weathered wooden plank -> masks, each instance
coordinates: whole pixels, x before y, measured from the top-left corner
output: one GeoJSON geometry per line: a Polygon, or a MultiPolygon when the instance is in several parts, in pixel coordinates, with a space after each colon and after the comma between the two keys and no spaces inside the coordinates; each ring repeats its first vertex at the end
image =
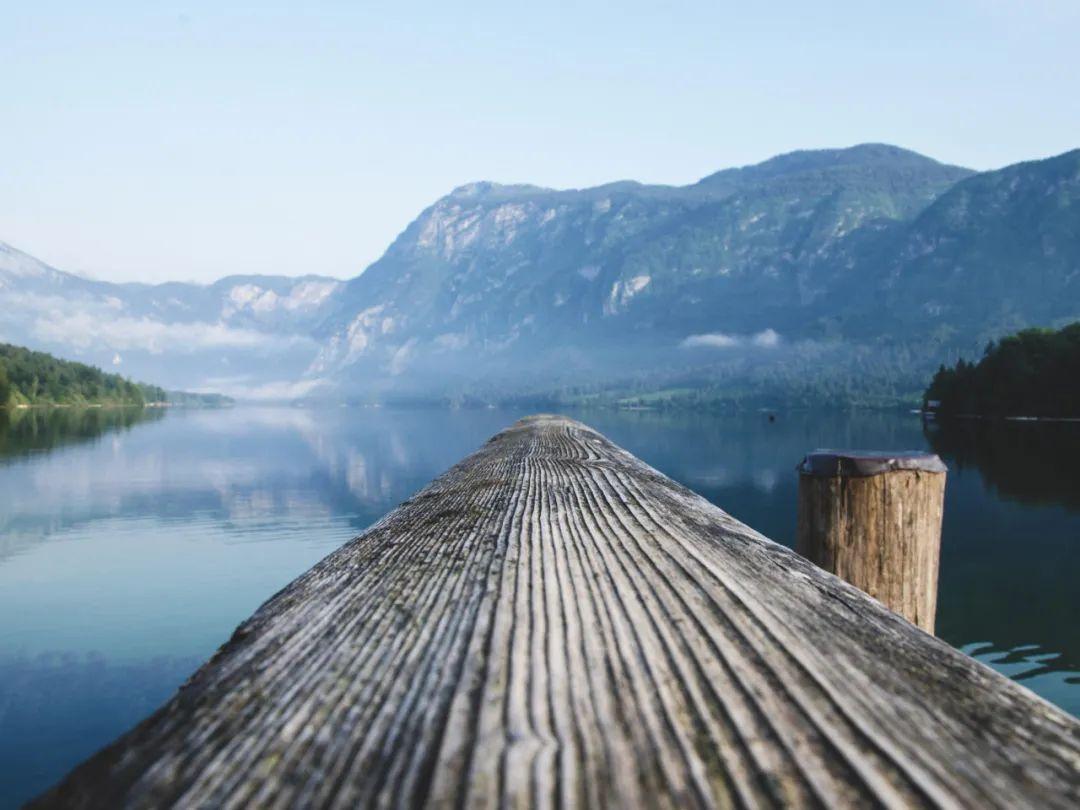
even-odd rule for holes
{"type": "Polygon", "coordinates": [[[514,425],[268,601],[163,709],[68,775],[38,806],[352,807],[357,806],[805,806],[1076,807],[1080,801],[1080,723],[1032,694],[914,627],[856,589],[754,532],[579,423],[556,417],[534,417],[514,425]]]}

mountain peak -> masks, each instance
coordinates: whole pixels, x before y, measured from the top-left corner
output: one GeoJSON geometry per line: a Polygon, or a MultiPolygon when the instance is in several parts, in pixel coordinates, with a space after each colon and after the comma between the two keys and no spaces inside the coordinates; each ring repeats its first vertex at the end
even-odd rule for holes
{"type": "Polygon", "coordinates": [[[496,189],[502,188],[501,184],[489,181],[474,181],[462,185],[455,188],[451,191],[449,196],[466,198],[482,196],[496,189]]]}
{"type": "Polygon", "coordinates": [[[526,184],[505,184],[489,181],[475,181],[458,186],[451,191],[448,197],[455,199],[465,199],[469,200],[484,199],[500,199],[538,194],[549,193],[552,189],[526,184]]]}
{"type": "Polygon", "coordinates": [[[10,276],[24,278],[39,277],[58,272],[43,262],[16,248],[5,242],[0,241],[0,272],[10,276]]]}
{"type": "Polygon", "coordinates": [[[881,143],[864,143],[844,148],[800,150],[778,155],[756,164],[721,170],[705,177],[697,183],[698,187],[726,186],[738,182],[753,182],[806,173],[861,170],[876,171],[916,172],[951,182],[959,180],[974,172],[966,168],[944,164],[922,154],[893,145],[881,143]]]}
{"type": "Polygon", "coordinates": [[[897,164],[943,165],[938,161],[914,151],[890,144],[869,142],[841,148],[834,148],[799,150],[778,155],[757,165],[770,165],[798,170],[808,168],[821,168],[838,165],[897,164]]]}

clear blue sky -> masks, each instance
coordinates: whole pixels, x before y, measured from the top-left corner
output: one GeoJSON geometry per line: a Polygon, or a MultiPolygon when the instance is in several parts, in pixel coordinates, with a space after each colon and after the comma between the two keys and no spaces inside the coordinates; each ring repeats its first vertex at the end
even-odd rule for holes
{"type": "Polygon", "coordinates": [[[714,171],[796,149],[881,141],[906,146],[944,161],[985,169],[1080,147],[1080,2],[1073,0],[988,0],[819,2],[411,3],[12,2],[1,0],[0,92],[4,113],[0,131],[0,238],[62,268],[115,280],[211,279],[232,272],[356,274],[375,258],[421,209],[458,184],[481,179],[577,188],[623,178],[682,184],[714,171]]]}

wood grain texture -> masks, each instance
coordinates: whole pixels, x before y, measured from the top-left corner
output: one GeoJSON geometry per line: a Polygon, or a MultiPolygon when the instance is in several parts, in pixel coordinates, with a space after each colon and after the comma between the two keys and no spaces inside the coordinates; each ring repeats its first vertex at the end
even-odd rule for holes
{"type": "Polygon", "coordinates": [[[36,803],[40,807],[583,807],[926,806],[949,807],[1076,807],[1080,799],[1080,723],[1036,696],[908,623],[846,583],[759,535],[579,423],[556,417],[531,417],[510,428],[266,602],[164,708],[81,766],[36,803]]]}
{"type": "Polygon", "coordinates": [[[796,550],[812,562],[861,589],[927,632],[934,633],[938,587],[940,548],[946,473],[897,468],[870,475],[824,475],[800,474],[796,550]]]}

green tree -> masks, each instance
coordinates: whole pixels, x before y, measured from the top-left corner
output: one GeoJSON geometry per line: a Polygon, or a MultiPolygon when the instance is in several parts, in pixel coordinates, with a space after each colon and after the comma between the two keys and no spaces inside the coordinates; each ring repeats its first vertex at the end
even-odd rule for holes
{"type": "Polygon", "coordinates": [[[1027,329],[988,346],[981,360],[973,364],[961,358],[953,368],[941,366],[925,392],[924,400],[940,400],[940,413],[948,415],[972,414],[998,416],[1080,417],[1080,321],[1056,331],[1048,329],[1027,329]]]}
{"type": "Polygon", "coordinates": [[[7,406],[11,397],[12,388],[5,368],[0,364],[0,408],[7,406]]]}

